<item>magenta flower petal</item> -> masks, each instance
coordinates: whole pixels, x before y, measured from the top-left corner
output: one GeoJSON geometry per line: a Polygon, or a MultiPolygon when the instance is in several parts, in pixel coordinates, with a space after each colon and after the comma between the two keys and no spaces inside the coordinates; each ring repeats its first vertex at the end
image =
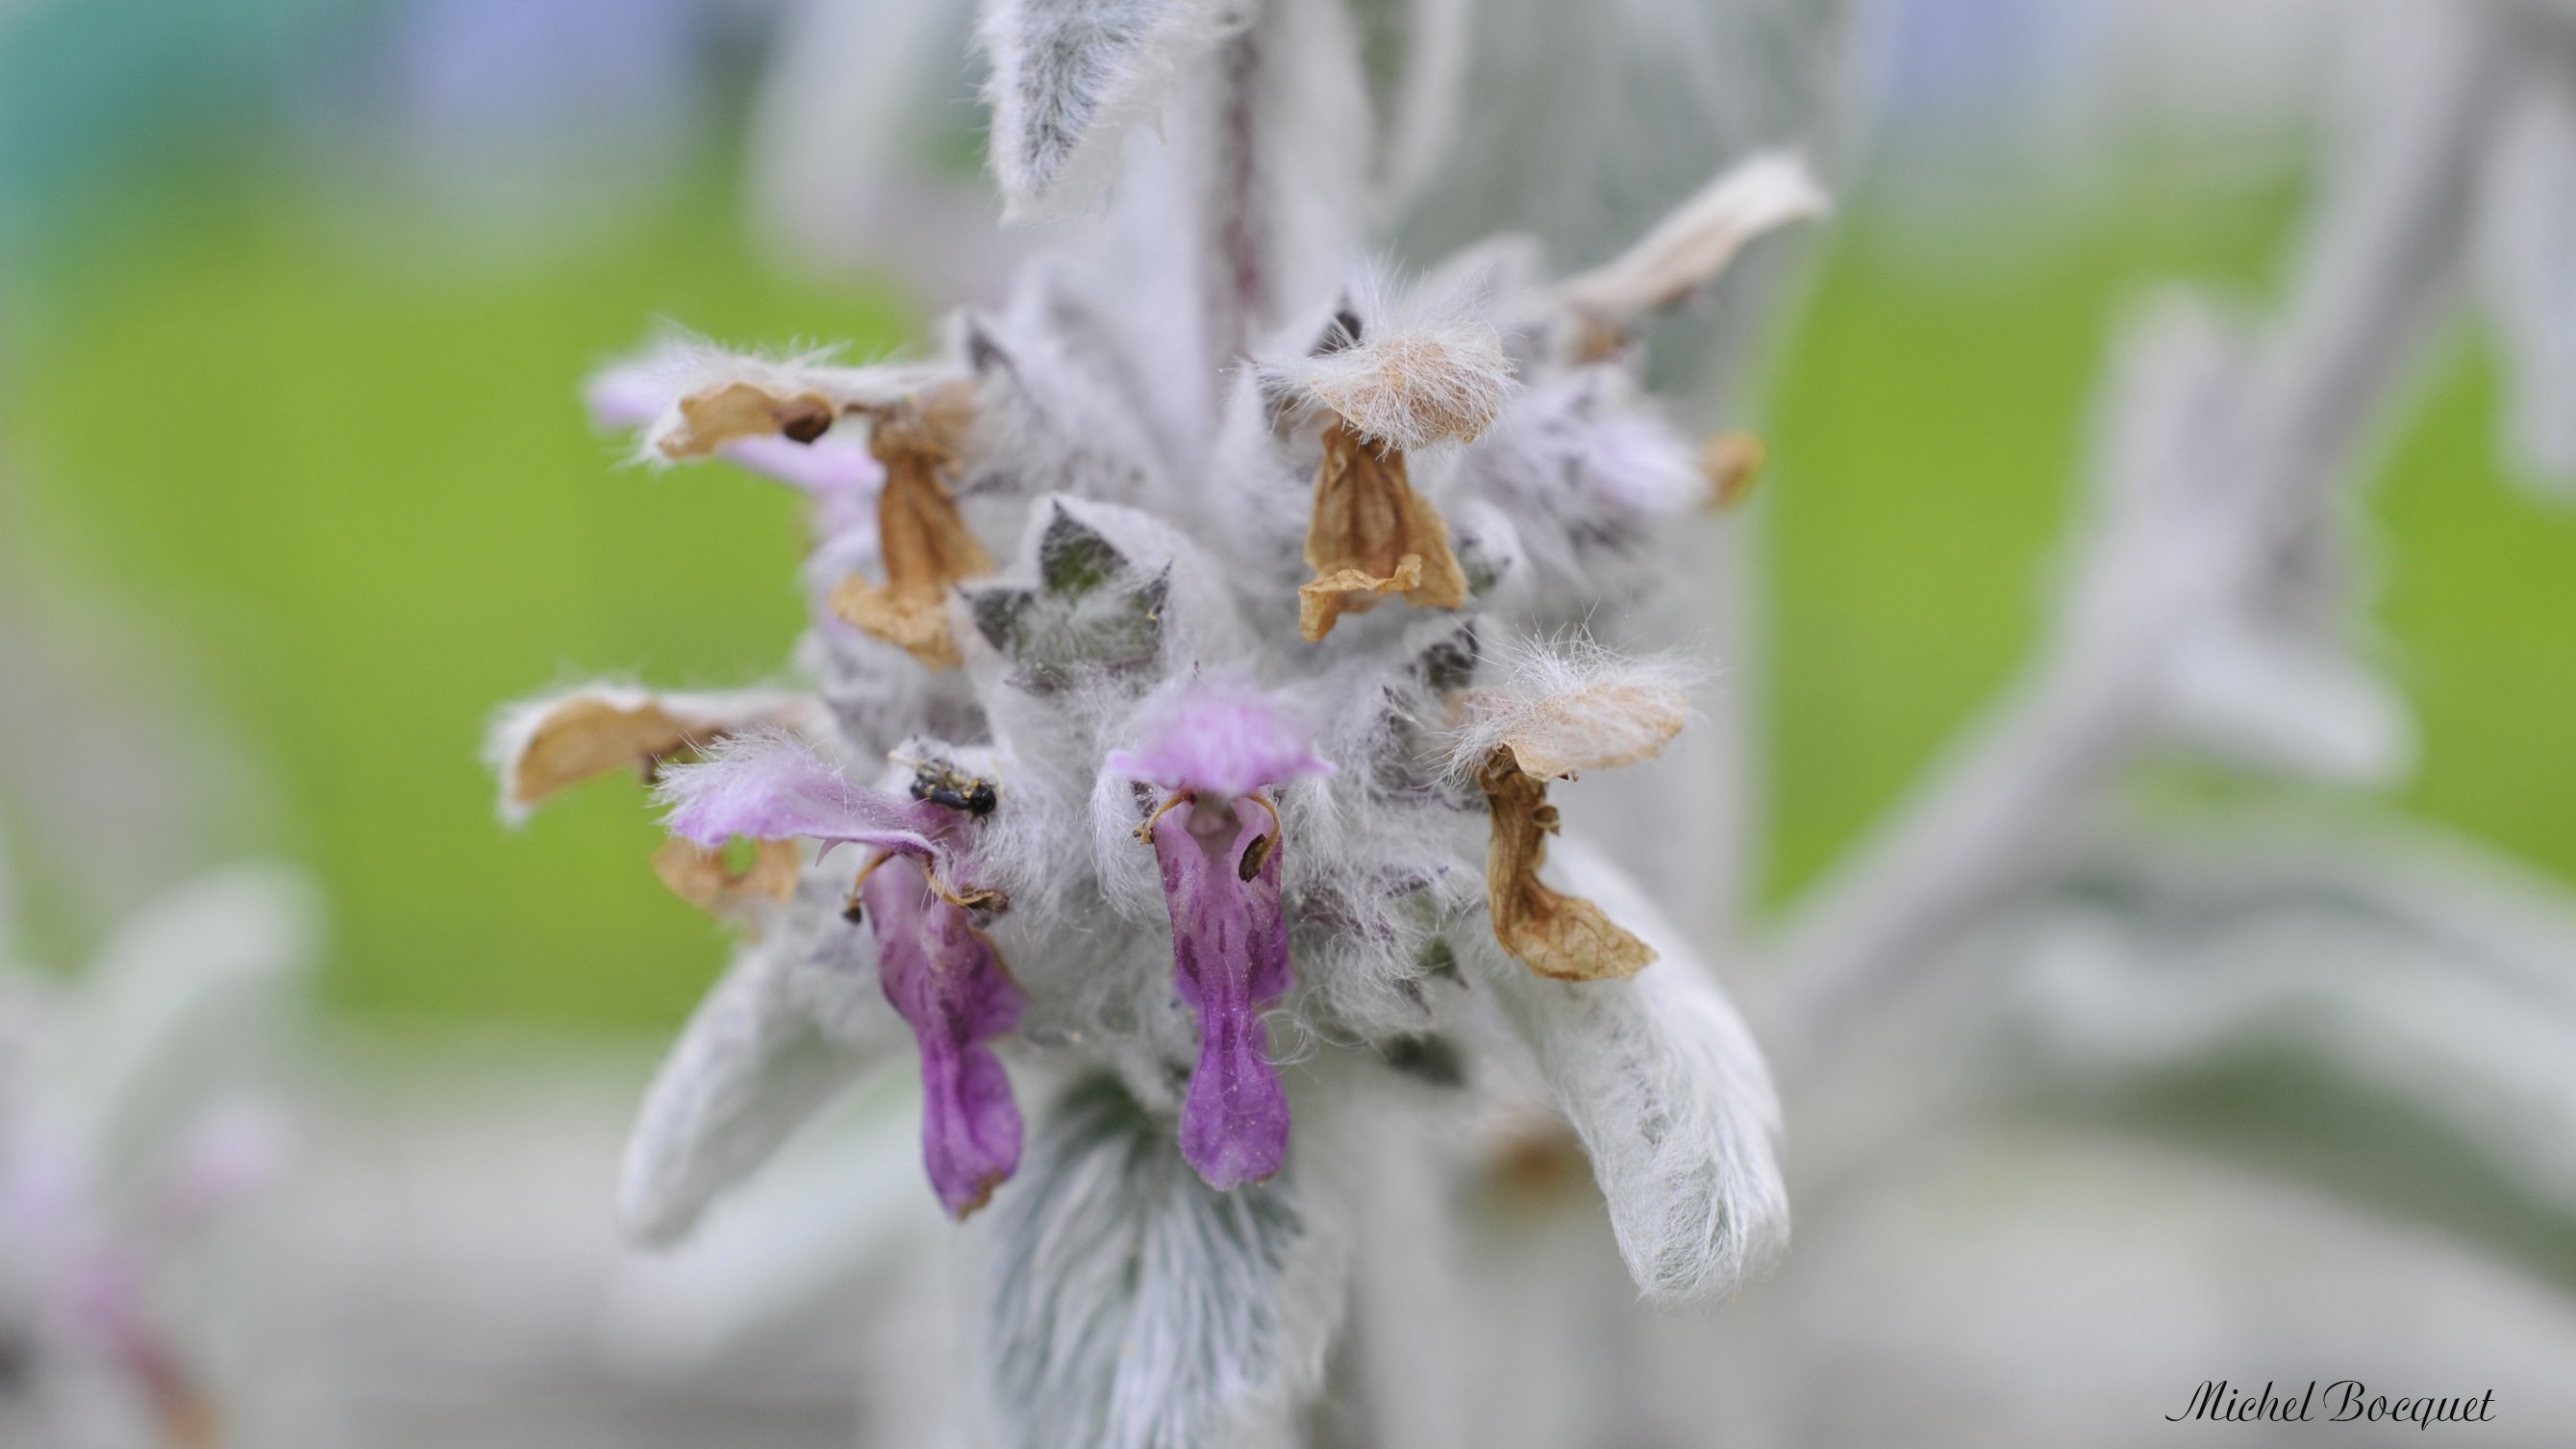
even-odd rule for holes
{"type": "Polygon", "coordinates": [[[946,1211],[960,1220],[981,1206],[1018,1165],[1023,1126],[1004,1067],[987,1041],[1015,1028],[1027,1001],[988,938],[974,928],[967,911],[937,896],[918,861],[896,857],[875,868],[860,889],[878,938],[880,987],[918,1039],[924,1095],[923,1150],[927,1174],[946,1211]]]}
{"type": "Polygon", "coordinates": [[[777,733],[747,733],[718,742],[701,762],[666,769],[656,794],[669,808],[666,822],[672,834],[712,849],[737,836],[764,839],[815,838],[828,844],[857,843],[916,857],[934,853],[933,836],[946,818],[938,806],[851,784],[839,769],[796,740],[777,733]]]}
{"type": "Polygon", "coordinates": [[[1248,687],[1204,682],[1165,705],[1148,719],[1140,749],[1110,751],[1105,763],[1112,770],[1174,790],[1193,790],[1229,800],[1265,786],[1332,775],[1337,767],[1314,753],[1312,731],[1285,705],[1248,687]]]}
{"type": "Polygon", "coordinates": [[[1281,854],[1271,813],[1248,801],[1225,804],[1203,800],[1166,811],[1152,831],[1173,927],[1176,990],[1198,1017],[1201,1055],[1184,1102],[1180,1136],[1184,1158],[1219,1190],[1267,1178],[1281,1168],[1287,1147],[1289,1111],[1259,1013],[1282,997],[1293,980],[1281,899],[1281,854]]]}

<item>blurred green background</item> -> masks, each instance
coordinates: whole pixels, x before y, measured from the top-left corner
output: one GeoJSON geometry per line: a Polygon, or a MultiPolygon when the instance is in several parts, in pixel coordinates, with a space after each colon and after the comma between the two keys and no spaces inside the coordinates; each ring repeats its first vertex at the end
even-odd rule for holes
{"type": "MultiPolygon", "coordinates": [[[[681,1013],[721,960],[720,932],[660,888],[643,861],[659,837],[632,785],[584,789],[515,834],[499,826],[477,744],[493,706],[571,677],[620,672],[672,686],[732,685],[776,672],[798,625],[796,501],[786,491],[720,467],[656,476],[621,468],[576,405],[581,376],[665,316],[726,340],[842,339],[863,351],[904,340],[921,322],[891,289],[782,274],[748,245],[723,143],[543,246],[495,245],[464,222],[385,209],[381,183],[250,138],[100,170],[56,223],[17,240],[0,362],[0,474],[17,496],[4,562],[32,599],[105,600],[204,691],[225,730],[253,743],[278,799],[240,824],[239,849],[282,852],[320,873],[337,917],[325,992],[331,1006],[377,1024],[472,1021],[646,1027],[681,1013]]],[[[2297,178],[2210,180],[2144,163],[2082,205],[2034,192],[1930,250],[1865,193],[1845,209],[1777,346],[1761,524],[1769,536],[1770,899],[1783,899],[1853,839],[2011,669],[2035,626],[2041,578],[2083,459],[2088,409],[2113,323],[2146,284],[2192,278],[2269,296],[2300,201],[2297,178]]],[[[2492,458],[2495,392],[2481,339],[2457,337],[2403,419],[2371,504],[2381,534],[2387,655],[2421,712],[2425,761],[2401,803],[2576,880],[2576,698],[2565,590],[2576,573],[2576,519],[2515,491],[2492,458]]],[[[44,882],[43,842],[23,843],[30,876],[44,882]]]]}

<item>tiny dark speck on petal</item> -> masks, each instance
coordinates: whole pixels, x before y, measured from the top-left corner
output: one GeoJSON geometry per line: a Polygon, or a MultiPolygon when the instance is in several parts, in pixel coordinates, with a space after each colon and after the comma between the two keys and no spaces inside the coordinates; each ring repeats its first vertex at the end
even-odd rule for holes
{"type": "Polygon", "coordinates": [[[1273,833],[1259,836],[1246,848],[1238,864],[1238,881],[1249,883],[1260,872],[1275,844],[1277,836],[1273,833]]]}
{"type": "Polygon", "coordinates": [[[833,415],[828,409],[808,406],[796,408],[782,420],[780,430],[783,435],[798,444],[812,444],[832,427],[833,415]]]}

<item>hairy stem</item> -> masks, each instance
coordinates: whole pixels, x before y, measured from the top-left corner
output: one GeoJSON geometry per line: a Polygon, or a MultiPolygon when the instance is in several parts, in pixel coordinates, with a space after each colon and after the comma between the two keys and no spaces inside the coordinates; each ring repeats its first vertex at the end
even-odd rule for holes
{"type": "MultiPolygon", "coordinates": [[[[2110,631],[2063,631],[1894,820],[1799,908],[1779,946],[1788,974],[1773,1013],[1775,1063],[1789,1082],[1817,1069],[1912,967],[1932,956],[1960,920],[2042,869],[2069,829],[2144,744],[2162,653],[2156,619],[2143,619],[2110,631]]],[[[2311,523],[2327,490],[2346,477],[2366,427],[2409,368],[2438,319],[2465,242],[2468,189],[2496,115],[2511,34],[2487,16],[2461,13],[2432,16],[2415,57],[2420,94],[2382,109],[2407,120],[2361,137],[2312,225],[2296,291],[2268,350],[2236,486],[2261,493],[2243,536],[2224,540],[2226,569],[2243,577],[2271,567],[2311,523]]]]}

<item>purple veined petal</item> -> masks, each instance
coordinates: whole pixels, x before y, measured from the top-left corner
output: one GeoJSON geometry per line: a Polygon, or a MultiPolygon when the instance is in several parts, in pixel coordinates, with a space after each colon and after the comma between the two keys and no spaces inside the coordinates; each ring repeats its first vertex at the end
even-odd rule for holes
{"type": "Polygon", "coordinates": [[[923,1152],[927,1175],[947,1212],[961,1220],[977,1209],[1018,1166],[1023,1125],[1006,1072],[987,1041],[1014,1029],[1026,1004],[1025,994],[1008,973],[993,943],[974,927],[967,911],[940,897],[932,888],[921,862],[893,856],[871,870],[859,890],[878,939],[880,987],[918,1039],[924,1095],[923,1152]]]}
{"type": "Polygon", "coordinates": [[[1174,790],[1192,790],[1228,800],[1267,786],[1333,775],[1337,767],[1315,753],[1311,729],[1282,703],[1247,686],[1200,682],[1150,715],[1139,749],[1110,751],[1105,762],[1109,769],[1174,790]]]}
{"type": "Polygon", "coordinates": [[[665,822],[672,834],[707,848],[720,847],[735,835],[765,840],[810,837],[832,844],[856,843],[913,856],[930,856],[946,814],[938,806],[851,784],[838,768],[793,738],[773,732],[750,732],[717,742],[700,762],[667,768],[655,793],[669,809],[665,822]]]}
{"type": "Polygon", "coordinates": [[[1183,1155],[1210,1185],[1221,1190],[1273,1176],[1285,1161],[1290,1113],[1259,1013],[1282,997],[1293,980],[1281,899],[1281,860],[1275,815],[1252,799],[1214,805],[1203,799],[1171,806],[1154,824],[1152,834],[1173,926],[1175,990],[1198,1017],[1201,1053],[1184,1102],[1180,1135],[1183,1155]],[[1247,872],[1248,852],[1261,852],[1247,872]]]}

